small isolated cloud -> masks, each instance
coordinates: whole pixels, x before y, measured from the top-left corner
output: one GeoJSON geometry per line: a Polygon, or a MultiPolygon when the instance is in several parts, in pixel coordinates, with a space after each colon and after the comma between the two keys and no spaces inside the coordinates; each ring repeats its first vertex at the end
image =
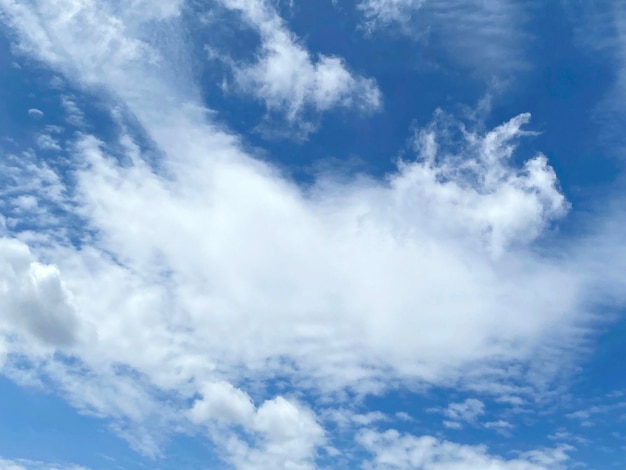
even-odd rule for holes
{"type": "Polygon", "coordinates": [[[476,399],[471,398],[462,402],[449,404],[443,413],[448,420],[444,422],[444,426],[451,428],[458,429],[461,427],[461,423],[475,423],[478,417],[482,416],[485,412],[485,406],[483,402],[476,399]]]}
{"type": "Polygon", "coordinates": [[[441,423],[443,424],[445,428],[449,429],[453,429],[458,430],[463,428],[462,424],[456,421],[451,421],[445,420],[441,423]]]}
{"type": "Polygon", "coordinates": [[[516,427],[508,421],[500,420],[492,421],[483,423],[483,427],[487,429],[494,430],[494,431],[504,435],[508,435],[511,430],[516,427]]]}
{"type": "Polygon", "coordinates": [[[357,424],[363,426],[368,426],[374,423],[381,422],[388,420],[388,418],[383,412],[372,412],[361,414],[357,414],[352,416],[352,420],[357,424]]]}
{"type": "Polygon", "coordinates": [[[44,113],[40,110],[35,108],[32,108],[28,110],[28,115],[33,118],[36,119],[41,119],[44,117],[44,113]]]}
{"type": "Polygon", "coordinates": [[[397,412],[395,415],[396,418],[402,421],[412,421],[413,419],[408,413],[404,412],[397,412]]]}
{"type": "Polygon", "coordinates": [[[235,81],[241,91],[253,96],[264,104],[270,116],[274,114],[282,115],[288,124],[303,136],[315,129],[317,116],[334,108],[344,108],[351,109],[364,113],[370,113],[380,108],[382,104],[382,97],[374,79],[363,77],[351,72],[343,59],[339,57],[320,54],[314,57],[293,33],[289,31],[285,23],[271,3],[265,0],[220,0],[225,7],[239,12],[245,23],[257,31],[261,38],[261,46],[254,63],[231,63],[235,81]]]}

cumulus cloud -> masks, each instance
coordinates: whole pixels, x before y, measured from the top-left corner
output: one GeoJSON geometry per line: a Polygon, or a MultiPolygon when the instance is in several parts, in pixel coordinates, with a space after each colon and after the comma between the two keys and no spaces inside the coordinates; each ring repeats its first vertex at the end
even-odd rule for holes
{"type": "Polygon", "coordinates": [[[440,440],[431,436],[423,436],[403,435],[394,430],[379,432],[369,430],[361,433],[358,437],[358,442],[375,457],[362,467],[369,470],[380,469],[390,470],[394,469],[437,470],[481,470],[489,468],[495,470],[557,470],[566,468],[566,464],[569,459],[567,451],[572,450],[568,447],[536,451],[521,455],[517,458],[508,459],[490,454],[484,446],[468,446],[440,440]]]}
{"type": "Polygon", "coordinates": [[[304,135],[315,128],[314,116],[336,107],[354,109],[366,113],[377,110],[382,104],[382,98],[375,81],[351,72],[343,59],[336,56],[320,54],[314,57],[288,28],[271,3],[264,0],[221,0],[221,4],[230,9],[239,12],[246,23],[259,33],[261,40],[261,45],[255,63],[233,63],[234,78],[240,90],[253,96],[264,103],[269,113],[283,114],[287,121],[304,135]]]}
{"type": "MultiPolygon", "coordinates": [[[[254,402],[246,388],[252,382],[287,376],[292,388],[316,394],[380,391],[391,383],[438,385],[507,383],[518,379],[532,388],[537,377],[520,367],[498,369],[498,365],[528,364],[540,354],[558,364],[564,359],[554,352],[566,351],[585,331],[590,296],[586,270],[536,249],[543,236],[567,211],[568,205],[544,154],[516,155],[530,117],[524,113],[486,132],[469,129],[442,113],[414,136],[414,153],[383,179],[361,177],[339,182],[329,173],[305,189],[282,175],[280,169],[245,152],[241,139],[216,125],[187,91],[171,84],[154,62],[160,50],[127,24],[123,8],[116,14],[107,2],[58,0],[52,7],[49,2],[0,0],[0,5],[21,39],[21,48],[62,71],[77,84],[97,84],[123,103],[162,154],[158,171],[148,164],[118,114],[119,142],[102,142],[96,135],[80,134],[68,148],[75,162],[67,192],[86,233],[59,241],[53,237],[31,248],[57,267],[37,264],[22,243],[3,241],[5,282],[17,287],[5,290],[13,310],[5,324],[24,329],[53,344],[68,344],[75,336],[75,324],[90,324],[72,350],[72,361],[31,358],[36,371],[46,374],[68,400],[81,410],[138,426],[117,428],[149,455],[158,455],[158,442],[151,434],[202,426],[231,463],[240,468],[279,468],[289,462],[298,468],[310,468],[326,437],[315,411],[277,393],[254,402]],[[128,164],[122,165],[111,153],[109,143],[121,148],[128,164]],[[229,430],[221,438],[211,431],[214,425],[229,430]],[[53,308],[40,312],[44,298],[53,308]],[[159,393],[168,395],[167,406],[158,399],[159,393]]],[[[439,469],[459,461],[481,468],[540,470],[540,454],[509,461],[489,456],[483,449],[394,434],[363,433],[359,442],[377,456],[386,447],[394,449],[392,465],[439,469]]],[[[262,2],[233,2],[269,38],[288,36],[276,15],[262,2]]],[[[322,93],[319,104],[344,99],[322,93]]],[[[547,381],[555,366],[538,376],[547,381]]],[[[377,457],[371,465],[387,465],[377,457]]],[[[34,187],[37,198],[47,197],[34,187]]]]}
{"type": "Polygon", "coordinates": [[[5,328],[17,327],[19,331],[27,332],[45,343],[57,346],[69,346],[75,341],[78,324],[70,294],[61,280],[57,266],[41,264],[35,261],[26,245],[15,240],[0,238],[0,315],[0,320],[5,328]]]}
{"type": "Polygon", "coordinates": [[[311,411],[282,397],[278,397],[264,402],[256,409],[250,397],[244,392],[234,388],[230,383],[218,382],[204,385],[202,399],[197,400],[190,411],[191,419],[197,423],[204,423],[210,427],[216,422],[228,425],[239,425],[256,443],[251,446],[247,440],[240,439],[232,435],[225,439],[224,446],[230,461],[238,468],[314,468],[313,461],[316,448],[323,442],[324,432],[311,411]]]}

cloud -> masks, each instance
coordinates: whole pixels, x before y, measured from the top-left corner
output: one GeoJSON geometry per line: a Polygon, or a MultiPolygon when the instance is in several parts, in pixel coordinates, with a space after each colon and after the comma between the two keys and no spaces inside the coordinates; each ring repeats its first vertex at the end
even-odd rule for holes
{"type": "Polygon", "coordinates": [[[485,407],[482,401],[470,398],[463,402],[457,403],[451,403],[444,411],[444,416],[453,421],[460,424],[459,422],[475,423],[477,418],[481,416],[485,413],[485,407]]]}
{"type": "Polygon", "coordinates": [[[623,104],[626,93],[626,47],[624,46],[626,37],[626,1],[618,1],[607,3],[587,3],[568,0],[561,3],[565,15],[569,20],[574,32],[574,42],[587,56],[592,58],[593,66],[600,69],[604,67],[611,71],[611,86],[604,87],[604,93],[591,111],[590,118],[599,124],[601,144],[611,157],[622,160],[626,145],[621,130],[626,120],[625,110],[623,104]]]}
{"type": "Polygon", "coordinates": [[[407,21],[413,11],[419,10],[427,0],[362,0],[358,5],[366,20],[368,27],[373,28],[375,27],[388,26],[392,23],[402,22],[407,21]]]}
{"type": "Polygon", "coordinates": [[[4,327],[16,326],[19,331],[26,332],[45,343],[56,346],[67,346],[75,343],[78,327],[78,322],[71,296],[61,279],[57,266],[42,264],[34,261],[27,246],[15,240],[0,238],[0,309],[2,313],[0,320],[4,327]]]}
{"type": "Polygon", "coordinates": [[[40,149],[45,150],[55,151],[62,150],[57,140],[52,137],[51,135],[47,134],[41,134],[37,137],[36,142],[40,149]]]}
{"type": "Polygon", "coordinates": [[[625,410],[626,408],[626,402],[622,401],[617,401],[617,402],[600,405],[594,405],[575,411],[565,414],[566,417],[573,420],[579,421],[582,426],[594,426],[600,420],[594,419],[598,415],[606,414],[610,413],[614,416],[619,415],[623,417],[626,416],[625,410]]]}
{"type": "Polygon", "coordinates": [[[334,108],[356,109],[362,113],[370,113],[379,109],[382,104],[382,96],[374,80],[352,73],[343,59],[336,56],[320,54],[314,57],[288,28],[273,6],[265,0],[220,0],[226,8],[239,12],[244,21],[260,35],[261,45],[255,63],[238,63],[230,62],[237,87],[244,93],[251,95],[263,103],[270,115],[277,113],[284,116],[287,123],[303,136],[315,129],[317,116],[334,108]]]}
{"type": "Polygon", "coordinates": [[[61,96],[61,104],[65,111],[67,115],[67,122],[72,125],[79,127],[81,127],[84,125],[85,119],[83,112],[77,104],[74,98],[70,96],[61,96]]]}
{"type": "MultiPolygon", "coordinates": [[[[243,469],[248,468],[315,468],[313,463],[315,450],[324,441],[324,432],[311,411],[282,397],[278,397],[266,401],[256,408],[247,394],[227,383],[208,383],[203,389],[203,397],[195,402],[190,412],[192,420],[197,423],[203,423],[212,428],[215,422],[224,424],[241,426],[248,436],[252,436],[255,445],[251,446],[248,441],[231,435],[226,438],[215,438],[218,442],[223,439],[222,445],[227,454],[226,458],[234,464],[235,468],[243,469]]],[[[217,435],[224,435],[219,430],[217,435]]]]}
{"type": "Polygon", "coordinates": [[[498,76],[507,77],[511,72],[515,73],[528,67],[526,52],[528,38],[523,29],[528,13],[521,4],[507,0],[491,0],[479,2],[467,0],[361,0],[358,4],[366,30],[374,34],[387,30],[394,32],[400,31],[417,39],[426,49],[433,48],[434,54],[443,52],[457,64],[469,69],[482,76],[498,76]]]}
{"type": "MultiPolygon", "coordinates": [[[[158,169],[151,166],[126,130],[124,112],[112,113],[120,135],[109,143],[83,131],[66,147],[74,163],[66,182],[47,166],[45,173],[65,190],[54,194],[35,184],[28,193],[40,200],[68,197],[81,224],[69,224],[67,237],[39,230],[43,237],[28,250],[21,241],[3,240],[3,281],[12,283],[5,298],[18,299],[4,309],[7,328],[21,328],[52,344],[74,344],[69,361],[54,355],[34,356],[27,340],[9,343],[8,355],[20,353],[78,410],[112,419],[116,430],[147,455],[158,456],[160,439],[201,426],[233,465],[240,468],[278,468],[288,461],[301,468],[311,467],[327,436],[314,410],[282,395],[261,389],[254,405],[253,384],[286,377],[292,389],[339,400],[353,392],[384,392],[388,386],[403,383],[436,386],[482,387],[510,397],[518,383],[531,390],[549,381],[589,327],[589,307],[597,299],[589,287],[589,266],[560,252],[550,257],[542,247],[553,247],[545,236],[569,208],[545,155],[516,152],[531,117],[523,113],[485,132],[468,128],[442,112],[414,135],[414,151],[383,179],[358,176],[346,181],[325,173],[305,189],[283,175],[279,167],[256,159],[246,151],[242,139],[215,123],[200,101],[193,101],[193,83],[181,88],[158,62],[166,56],[135,31],[151,24],[139,25],[104,2],[59,0],[55,3],[0,0],[0,5],[17,32],[22,49],[65,73],[75,84],[103,87],[113,106],[121,102],[161,154],[158,169]],[[112,155],[111,146],[121,149],[126,165],[112,155]],[[542,359],[542,371],[531,369],[538,356],[542,359]],[[229,432],[215,435],[211,427],[220,425],[229,432]],[[42,312],[38,307],[46,300],[53,308],[42,312]],[[39,253],[49,264],[36,263],[39,253]]],[[[359,441],[377,457],[371,465],[381,465],[384,448],[394,449],[390,465],[431,465],[434,470],[456,460],[482,468],[540,470],[544,454],[507,461],[488,455],[484,449],[395,434],[364,433],[359,441]]],[[[271,38],[287,33],[264,3],[233,3],[271,38]]],[[[555,453],[555,466],[566,458],[555,453]]]]}
{"type": "Polygon", "coordinates": [[[89,470],[85,467],[65,464],[52,464],[27,460],[22,459],[18,460],[8,460],[0,458],[0,470],[89,470]]]}
{"type": "Polygon", "coordinates": [[[566,468],[568,447],[535,451],[520,455],[518,458],[508,459],[489,454],[485,446],[468,446],[440,440],[431,436],[423,436],[403,435],[393,429],[382,433],[368,430],[361,433],[358,437],[358,442],[373,456],[372,460],[364,464],[363,468],[370,470],[381,469],[448,470],[480,470],[488,468],[494,470],[557,470],[566,468]]]}
{"type": "Polygon", "coordinates": [[[41,110],[34,108],[32,108],[28,110],[28,115],[35,119],[39,119],[43,118],[44,114],[41,110]]]}
{"type": "Polygon", "coordinates": [[[553,298],[549,286],[562,283],[564,293],[575,287],[575,278],[522,248],[538,236],[549,221],[564,214],[564,199],[555,186],[554,174],[540,155],[518,170],[507,165],[525,117],[520,117],[483,136],[467,134],[471,144],[463,160],[447,153],[440,162],[432,146],[417,162],[403,162],[399,171],[385,182],[363,181],[345,187],[326,180],[306,195],[267,166],[249,159],[232,146],[209,161],[194,158],[202,154],[202,146],[172,170],[173,180],[164,180],[139,160],[132,168],[122,168],[106,154],[100,142],[88,137],[77,144],[77,154],[87,166],[76,174],[80,213],[100,235],[88,279],[82,273],[85,253],[63,252],[63,273],[74,273],[71,290],[82,299],[105,291],[101,305],[85,307],[86,318],[101,318],[105,311],[118,311],[119,320],[102,326],[100,337],[117,360],[126,361],[133,356],[133,366],[164,370],[160,354],[149,358],[135,352],[154,348],[149,339],[160,330],[166,339],[175,328],[195,332],[186,349],[176,348],[175,355],[199,354],[223,365],[241,363],[254,370],[283,369],[274,359],[286,356],[298,363],[300,371],[333,379],[326,383],[340,387],[378,376],[377,368],[394,370],[394,374],[437,382],[458,378],[457,366],[494,356],[519,359],[530,353],[533,339],[574,305],[575,297],[553,298]],[[146,343],[121,347],[115,343],[142,324],[146,343]],[[212,334],[216,324],[221,334],[208,345],[196,340],[212,334]],[[127,269],[112,263],[104,253],[112,253],[127,269]],[[129,309],[138,326],[128,326],[129,309]],[[527,288],[536,291],[532,299],[526,296],[527,288]],[[176,303],[159,306],[168,297],[176,303]],[[520,259],[512,247],[521,247],[520,259]],[[454,337],[453,348],[445,340],[454,337]],[[293,227],[279,232],[274,227],[293,227]]]}

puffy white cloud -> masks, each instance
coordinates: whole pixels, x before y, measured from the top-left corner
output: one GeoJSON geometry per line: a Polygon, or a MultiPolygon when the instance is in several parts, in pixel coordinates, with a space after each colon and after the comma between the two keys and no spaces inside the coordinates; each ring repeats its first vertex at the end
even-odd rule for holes
{"type": "Polygon", "coordinates": [[[203,399],[196,401],[190,413],[192,419],[196,422],[200,423],[209,420],[214,420],[234,424],[248,425],[255,412],[254,406],[249,396],[244,392],[234,387],[230,383],[222,382],[218,382],[206,384],[203,388],[203,399]]]}
{"type": "Polygon", "coordinates": [[[0,237],[0,313],[0,324],[6,328],[18,327],[18,331],[29,333],[45,343],[58,346],[68,346],[75,342],[78,328],[78,322],[71,296],[61,280],[57,266],[42,264],[34,261],[28,247],[19,241],[0,237]]]}
{"type": "Polygon", "coordinates": [[[572,449],[567,447],[529,452],[521,455],[517,458],[508,459],[490,454],[484,446],[469,446],[441,440],[431,436],[423,436],[403,435],[394,430],[379,432],[368,430],[362,432],[358,437],[358,442],[375,457],[364,464],[363,468],[371,470],[375,469],[398,470],[404,469],[425,470],[553,470],[564,469],[569,458],[566,452],[572,449]]]}
{"type": "Polygon", "coordinates": [[[375,81],[355,74],[349,70],[344,60],[336,56],[320,55],[313,57],[301,42],[287,27],[271,3],[265,0],[220,0],[225,7],[240,12],[244,21],[258,32],[261,38],[261,45],[256,62],[250,64],[246,63],[232,64],[236,83],[243,92],[251,94],[264,103],[269,113],[283,113],[288,122],[304,135],[315,127],[308,114],[312,111],[316,113],[324,112],[336,107],[351,108],[368,113],[378,109],[382,103],[382,98],[375,81]]]}
{"type": "Polygon", "coordinates": [[[243,469],[300,468],[314,468],[315,449],[324,442],[324,432],[311,411],[281,397],[267,400],[256,409],[247,394],[227,383],[210,383],[204,387],[202,399],[196,401],[190,412],[192,419],[197,423],[204,423],[211,427],[216,422],[228,425],[239,425],[250,436],[254,444],[250,445],[249,440],[240,439],[234,435],[224,436],[222,430],[216,441],[221,441],[228,460],[237,468],[243,469]]]}

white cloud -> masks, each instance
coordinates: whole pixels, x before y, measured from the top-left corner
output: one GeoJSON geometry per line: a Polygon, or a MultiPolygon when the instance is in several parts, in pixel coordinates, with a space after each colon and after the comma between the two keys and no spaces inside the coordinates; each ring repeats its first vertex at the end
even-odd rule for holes
{"type": "Polygon", "coordinates": [[[520,455],[518,458],[509,459],[489,454],[487,449],[483,446],[468,446],[440,440],[431,436],[421,436],[403,435],[394,430],[390,430],[383,433],[367,430],[358,435],[357,442],[373,455],[373,460],[364,463],[363,468],[370,470],[381,469],[390,470],[394,469],[437,470],[551,470],[564,469],[568,459],[567,452],[570,448],[560,448],[548,450],[539,450],[520,455]]]}
{"type": "Polygon", "coordinates": [[[32,109],[28,109],[28,115],[35,119],[40,119],[44,117],[44,113],[40,110],[35,108],[30,108],[32,109]]]}
{"type": "Polygon", "coordinates": [[[485,404],[479,400],[470,398],[460,403],[451,403],[444,411],[444,416],[451,420],[458,422],[475,423],[477,418],[485,414],[485,404]]]}
{"type": "Polygon", "coordinates": [[[352,416],[352,420],[357,424],[363,426],[368,426],[376,422],[386,421],[389,418],[381,412],[375,411],[377,412],[370,412],[363,414],[357,414],[352,416]]]}
{"type": "Polygon", "coordinates": [[[19,331],[27,332],[45,343],[60,346],[72,345],[76,339],[78,324],[71,296],[61,280],[59,271],[56,266],[42,264],[35,261],[26,245],[15,240],[0,238],[0,313],[0,322],[6,329],[16,325],[19,331]]]}
{"type": "Polygon", "coordinates": [[[596,425],[599,421],[596,415],[605,415],[609,413],[614,417],[617,416],[626,417],[626,402],[622,401],[615,402],[610,402],[600,405],[593,405],[565,414],[566,417],[573,420],[579,421],[581,425],[587,427],[596,425]]]}
{"type": "Polygon", "coordinates": [[[541,156],[518,172],[507,165],[514,138],[525,118],[519,118],[484,136],[470,135],[475,159],[467,158],[469,169],[457,168],[455,157],[428,154],[423,161],[405,163],[386,183],[363,182],[341,187],[327,180],[306,197],[294,185],[276,176],[271,168],[249,160],[232,147],[212,160],[179,161],[173,181],[163,180],[139,161],[133,168],[119,168],[93,139],[82,140],[78,152],[88,167],[77,174],[81,213],[100,232],[101,248],[132,269],[112,265],[106,256],[93,254],[89,279],[82,275],[85,253],[63,253],[63,270],[76,296],[87,299],[106,288],[108,293],[97,307],[84,303],[85,318],[101,318],[105,311],[119,311],[120,318],[100,324],[100,338],[117,360],[131,360],[134,366],[164,371],[159,353],[151,358],[131,352],[152,349],[150,338],[160,330],[166,339],[174,327],[195,332],[185,350],[177,346],[175,354],[209,357],[214,364],[244,364],[256,371],[282,367],[272,359],[286,356],[298,362],[302,371],[334,379],[327,384],[341,386],[377,376],[377,367],[390,368],[401,375],[436,381],[457,377],[456,366],[496,355],[518,359],[530,353],[533,339],[573,304],[575,297],[553,298],[550,286],[560,282],[568,293],[576,280],[523,250],[523,261],[510,248],[533,240],[549,220],[564,213],[563,199],[554,186],[556,179],[541,156]],[[127,347],[112,346],[141,324],[153,327],[144,344],[129,343],[127,347]],[[162,299],[176,299],[155,323],[162,299]],[[198,339],[212,336],[217,324],[221,333],[208,345],[198,339]],[[513,299],[504,312],[500,298],[513,299]],[[536,292],[531,299],[524,294],[529,287],[536,292]],[[127,310],[137,325],[130,328],[127,310]],[[475,169],[478,177],[464,180],[475,169]],[[454,348],[445,339],[454,337],[454,348]],[[456,295],[441,297],[452,289],[456,295]],[[175,273],[166,278],[158,272],[175,273]],[[203,201],[220,201],[208,206],[203,201]]]}
{"type": "Polygon", "coordinates": [[[427,0],[363,0],[359,3],[359,7],[363,14],[370,28],[383,26],[388,26],[392,23],[401,23],[407,21],[410,17],[412,12],[420,9],[427,0]]]}
{"type": "Polygon", "coordinates": [[[516,427],[508,421],[502,420],[486,422],[482,426],[487,429],[493,430],[497,433],[504,436],[511,436],[511,431],[516,427]]]}
{"type": "Polygon", "coordinates": [[[248,435],[252,437],[254,444],[250,445],[249,440],[240,439],[233,434],[229,435],[219,431],[215,440],[222,443],[227,459],[238,469],[249,469],[297,468],[301,469],[314,468],[315,449],[324,442],[324,432],[311,411],[282,397],[278,397],[266,401],[256,408],[247,394],[228,383],[210,383],[204,387],[202,399],[196,401],[190,412],[192,419],[197,423],[204,423],[211,428],[216,421],[223,424],[241,426],[248,435]]]}
{"type": "Polygon", "coordinates": [[[72,125],[79,127],[83,126],[85,121],[84,114],[78,105],[73,97],[69,96],[61,96],[61,104],[65,111],[67,115],[67,122],[72,125]]]}
{"type": "Polygon", "coordinates": [[[321,54],[314,58],[297,37],[289,31],[285,23],[271,4],[265,0],[220,0],[225,7],[239,12],[246,23],[257,31],[261,38],[261,45],[256,62],[232,64],[236,85],[245,93],[251,94],[264,103],[269,113],[282,113],[288,122],[304,135],[315,128],[315,124],[311,119],[310,112],[322,113],[336,107],[351,108],[367,113],[377,110],[382,105],[382,97],[374,80],[357,75],[350,71],[342,58],[321,54]]]}
{"type": "Polygon", "coordinates": [[[5,460],[0,460],[0,470],[26,470],[25,467],[21,466],[14,462],[5,460]]]}
{"type": "Polygon", "coordinates": [[[196,401],[190,413],[193,421],[200,423],[209,420],[223,421],[229,424],[247,424],[253,418],[255,411],[254,406],[249,396],[244,392],[234,388],[230,383],[220,382],[207,384],[203,389],[203,399],[196,401]]]}
{"type": "MultiPolygon", "coordinates": [[[[512,157],[530,116],[523,114],[485,133],[465,129],[439,113],[435,123],[415,135],[416,155],[380,181],[363,177],[345,182],[326,174],[305,190],[282,175],[279,168],[256,160],[244,151],[241,139],[217,127],[186,87],[174,86],[153,62],[155,49],[138,39],[122,14],[114,16],[105,2],[58,0],[52,3],[0,1],[22,39],[22,47],[61,70],[77,83],[99,84],[125,104],[163,154],[160,173],[152,170],[127,134],[119,140],[132,164],[121,167],[94,135],[80,134],[70,150],[81,166],[73,170],[72,202],[91,234],[80,238],[81,248],[52,238],[31,248],[50,264],[40,265],[22,244],[5,240],[4,278],[18,287],[8,296],[22,295],[42,303],[52,291],[59,307],[27,318],[20,303],[12,303],[6,322],[49,339],[53,328],[36,329],[51,312],[60,319],[54,326],[72,325],[73,362],[32,355],[27,341],[8,345],[30,359],[36,372],[50,377],[62,395],[81,411],[114,419],[120,433],[149,455],[157,455],[161,435],[203,424],[238,468],[313,467],[316,453],[326,437],[312,410],[282,397],[267,398],[255,406],[244,384],[287,375],[292,387],[314,393],[381,390],[404,381],[434,385],[480,385],[511,397],[510,379],[530,388],[550,377],[556,366],[539,375],[525,374],[523,366],[499,370],[500,365],[533,363],[538,355],[559,365],[565,358],[545,351],[567,352],[585,329],[589,305],[595,298],[589,291],[588,265],[546,256],[533,245],[568,208],[545,156],[533,155],[519,168],[512,157]],[[215,423],[232,429],[220,437],[209,431],[215,423]],[[446,137],[455,128],[460,140],[450,145],[446,137]],[[254,442],[244,440],[238,432],[249,433],[254,442]],[[166,392],[167,406],[156,397],[166,392]],[[71,298],[71,312],[61,302],[71,298]],[[188,402],[202,396],[189,411],[188,402]]],[[[516,463],[489,456],[484,450],[433,441],[367,433],[360,438],[375,453],[386,443],[399,451],[392,456],[399,465],[431,462],[411,453],[414,447],[451,464],[446,452],[479,468],[540,469],[539,457],[516,463]]],[[[44,191],[35,185],[30,194],[41,200],[59,198],[44,191]]],[[[50,180],[62,184],[52,170],[46,169],[50,180]]]]}
{"type": "Polygon", "coordinates": [[[444,420],[442,423],[445,428],[449,429],[453,429],[458,430],[462,429],[463,425],[460,423],[456,421],[452,421],[444,420]]]}
{"type": "MultiPolygon", "coordinates": [[[[21,31],[26,32],[36,43],[37,54],[57,67],[70,65],[81,70],[81,77],[89,83],[97,82],[103,74],[114,73],[115,67],[131,59],[140,57],[146,52],[139,41],[129,38],[124,34],[125,26],[114,17],[106,14],[107,6],[103,4],[99,7],[94,0],[83,0],[79,1],[61,0],[50,2],[35,0],[24,2],[18,2],[14,0],[1,0],[0,5],[4,11],[9,13],[11,22],[21,31]],[[73,43],[72,35],[80,23],[95,27],[82,29],[86,41],[99,47],[87,48],[83,44],[73,43]],[[72,63],[68,64],[67,58],[72,58],[72,63]]],[[[28,48],[27,43],[22,43],[23,47],[28,48]]]]}
{"type": "Polygon", "coordinates": [[[43,150],[52,150],[57,151],[62,150],[57,140],[52,137],[51,135],[47,134],[41,134],[36,138],[36,142],[39,148],[43,150]]]}

